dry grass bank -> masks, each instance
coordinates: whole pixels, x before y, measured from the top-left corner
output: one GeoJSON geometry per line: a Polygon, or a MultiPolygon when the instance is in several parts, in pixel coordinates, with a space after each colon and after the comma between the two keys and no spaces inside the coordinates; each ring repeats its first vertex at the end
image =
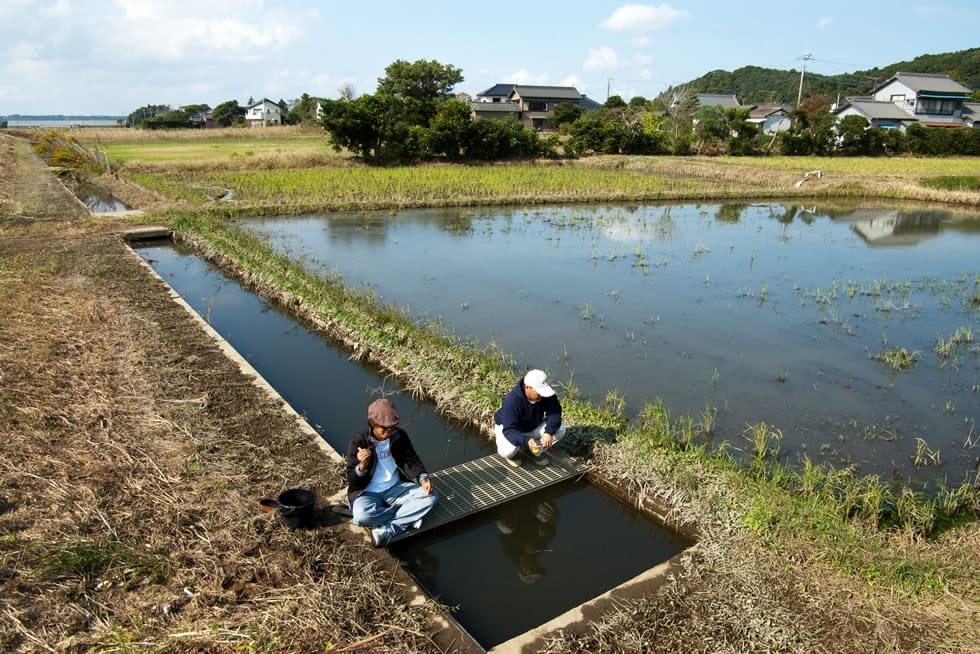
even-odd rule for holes
{"type": "MultiPolygon", "coordinates": [[[[51,221],[54,206],[73,206],[26,149],[0,148],[0,176],[17,169],[17,189],[5,197],[34,199],[0,204],[0,408],[0,648],[9,651],[163,651],[167,652],[334,651],[422,652],[440,650],[425,634],[437,609],[433,604],[409,605],[390,593],[407,582],[394,562],[333,525],[327,513],[316,533],[286,532],[254,508],[256,499],[300,483],[328,492],[343,486],[340,474],[273,403],[259,393],[175,305],[113,235],[120,223],[74,219],[51,221]]],[[[980,593],[974,573],[980,533],[976,522],[926,543],[896,535],[893,550],[911,561],[924,558],[943,560],[949,585],[943,590],[912,596],[839,571],[824,560],[821,549],[802,542],[766,541],[735,520],[749,500],[726,480],[668,458],[639,466],[639,456],[624,447],[600,450],[595,466],[638,498],[657,496],[675,509],[675,518],[702,526],[702,546],[656,596],[622,605],[581,636],[554,635],[548,652],[971,652],[980,638],[980,593]],[[694,486],[676,483],[679,478],[698,480],[694,486]]]]}

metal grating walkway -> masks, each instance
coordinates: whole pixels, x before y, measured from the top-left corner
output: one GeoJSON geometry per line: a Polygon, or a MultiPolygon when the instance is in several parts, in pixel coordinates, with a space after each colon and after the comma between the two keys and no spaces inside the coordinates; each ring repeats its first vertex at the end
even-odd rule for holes
{"type": "Polygon", "coordinates": [[[424,520],[421,528],[402,533],[393,540],[401,540],[501,504],[534,491],[584,474],[586,470],[585,461],[571,456],[559,447],[555,447],[546,453],[551,462],[549,466],[538,466],[524,456],[521,468],[511,468],[497,455],[491,455],[432,473],[429,478],[442,497],[424,520]]]}

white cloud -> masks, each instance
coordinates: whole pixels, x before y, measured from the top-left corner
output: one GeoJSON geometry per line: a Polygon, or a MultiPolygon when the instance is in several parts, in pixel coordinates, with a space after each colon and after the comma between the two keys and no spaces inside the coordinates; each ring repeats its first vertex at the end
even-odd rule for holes
{"type": "Polygon", "coordinates": [[[607,46],[603,46],[599,48],[589,50],[587,58],[583,65],[584,70],[612,70],[618,68],[618,57],[615,50],[607,46]]]}
{"type": "Polygon", "coordinates": [[[587,87],[587,85],[582,79],[575,75],[570,75],[559,82],[558,86],[571,86],[576,88],[580,92],[584,92],[587,87]]]}
{"type": "Polygon", "coordinates": [[[633,56],[634,63],[639,66],[645,66],[651,63],[652,60],[651,56],[638,53],[633,56]]]}
{"type": "Polygon", "coordinates": [[[825,16],[817,20],[816,27],[819,29],[824,29],[830,26],[833,22],[833,18],[825,16]]]}
{"type": "Polygon", "coordinates": [[[72,12],[71,1],[69,0],[57,0],[54,4],[50,6],[40,8],[38,13],[42,16],[51,18],[64,17],[70,16],[72,12]]]}
{"type": "Polygon", "coordinates": [[[538,84],[547,84],[549,80],[549,76],[546,74],[533,74],[523,69],[511,74],[507,79],[508,82],[512,82],[516,84],[529,84],[533,85],[538,84]]]}
{"type": "Polygon", "coordinates": [[[40,50],[38,46],[31,43],[21,42],[8,47],[6,57],[6,70],[12,74],[18,75],[35,80],[40,77],[46,76],[54,67],[52,62],[42,60],[40,56],[40,50]]]}
{"type": "Polygon", "coordinates": [[[173,61],[207,56],[232,61],[256,61],[267,57],[269,53],[285,48],[300,37],[303,31],[301,15],[292,16],[264,11],[262,0],[243,0],[239,2],[217,0],[206,3],[174,2],[161,2],[153,0],[115,0],[124,14],[107,19],[111,25],[110,40],[115,47],[136,56],[173,61]]]}
{"type": "Polygon", "coordinates": [[[611,31],[628,31],[645,32],[664,28],[681,19],[687,17],[688,12],[684,10],[677,10],[666,4],[656,5],[626,4],[616,9],[611,16],[601,22],[599,26],[611,31]]]}
{"type": "Polygon", "coordinates": [[[650,37],[643,35],[634,35],[630,40],[630,44],[634,47],[639,49],[643,49],[648,48],[652,44],[652,40],[650,37]]]}

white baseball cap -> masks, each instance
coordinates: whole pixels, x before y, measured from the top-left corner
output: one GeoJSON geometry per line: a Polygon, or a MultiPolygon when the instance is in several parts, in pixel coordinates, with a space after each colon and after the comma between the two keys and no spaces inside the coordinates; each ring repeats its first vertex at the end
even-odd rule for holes
{"type": "Polygon", "coordinates": [[[533,369],[526,374],[523,381],[525,385],[533,389],[543,397],[550,397],[555,395],[555,391],[547,382],[547,376],[544,371],[537,369],[533,369]]]}

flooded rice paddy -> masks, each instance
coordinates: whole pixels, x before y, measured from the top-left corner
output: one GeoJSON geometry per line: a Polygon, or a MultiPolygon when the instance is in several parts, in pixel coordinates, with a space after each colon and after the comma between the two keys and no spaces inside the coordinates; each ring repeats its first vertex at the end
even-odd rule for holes
{"type": "MultiPolygon", "coordinates": [[[[658,525],[584,482],[567,482],[518,499],[485,512],[396,543],[390,550],[431,595],[454,609],[456,618],[483,647],[490,647],[537,626],[667,560],[691,544],[689,540],[658,525]],[[607,555],[613,545],[617,556],[607,555]]],[[[137,252],[297,410],[337,452],[344,453],[350,436],[364,427],[369,400],[385,393],[398,405],[402,420],[427,468],[434,471],[493,453],[491,441],[474,430],[447,422],[426,403],[414,400],[386,378],[382,370],[348,359],[348,354],[246,290],[190,252],[167,244],[138,247],[137,252]]],[[[280,489],[257,489],[258,496],[276,492],[280,489]]]]}
{"type": "Polygon", "coordinates": [[[714,420],[714,441],[747,451],[746,426],[764,422],[783,433],[782,456],[789,462],[803,456],[888,477],[896,474],[921,481],[958,483],[975,467],[980,446],[976,423],[980,398],[980,215],[956,215],[935,209],[860,207],[839,208],[775,204],[690,204],[568,208],[415,210],[387,213],[271,218],[246,222],[246,226],[309,267],[370,293],[379,302],[397,304],[421,321],[437,321],[461,339],[494,346],[514,357],[517,367],[543,367],[569,391],[634,415],[660,397],[673,415],[714,420]]]}

